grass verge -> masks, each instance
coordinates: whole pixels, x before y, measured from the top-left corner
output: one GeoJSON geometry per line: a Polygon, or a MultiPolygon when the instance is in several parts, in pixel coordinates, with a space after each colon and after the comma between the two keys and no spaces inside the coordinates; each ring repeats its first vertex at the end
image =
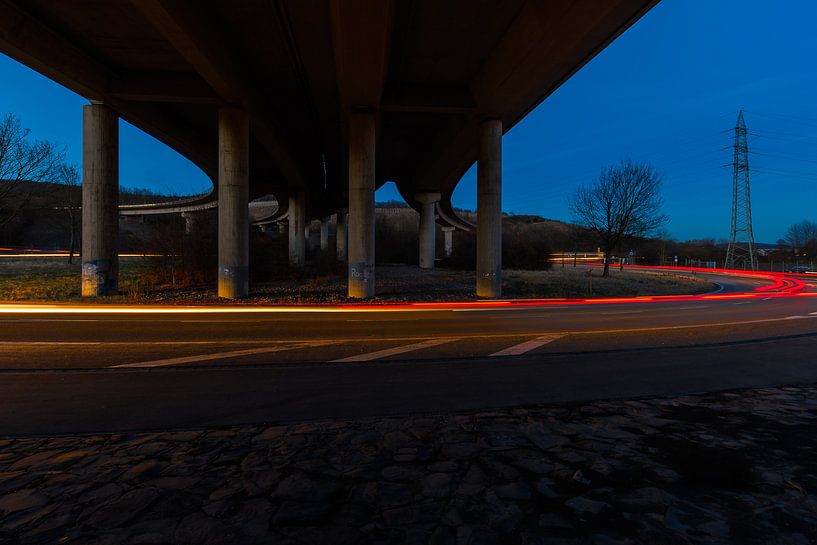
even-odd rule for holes
{"type": "MultiPolygon", "coordinates": [[[[611,270],[609,278],[603,278],[599,269],[567,267],[544,271],[521,271],[509,270],[503,272],[503,296],[509,298],[559,298],[622,297],[644,295],[675,295],[703,293],[715,289],[711,282],[688,275],[611,270]]],[[[0,301],[80,301],[80,266],[77,260],[71,265],[65,259],[32,258],[3,260],[0,264],[0,301]]],[[[474,299],[475,272],[457,271],[441,269],[422,271],[415,267],[394,265],[377,267],[377,301],[449,301],[474,299]]],[[[217,302],[214,286],[207,285],[183,288],[147,283],[152,276],[150,262],[139,258],[120,259],[120,295],[103,300],[114,303],[184,303],[217,302]]],[[[344,276],[339,274],[321,275],[308,272],[301,276],[293,276],[254,284],[246,301],[252,303],[338,303],[346,301],[344,276]]]]}

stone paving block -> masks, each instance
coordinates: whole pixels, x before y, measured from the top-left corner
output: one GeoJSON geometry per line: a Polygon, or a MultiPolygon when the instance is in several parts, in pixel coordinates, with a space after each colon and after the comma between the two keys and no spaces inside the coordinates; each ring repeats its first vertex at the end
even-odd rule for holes
{"type": "Polygon", "coordinates": [[[571,407],[528,407],[460,414],[310,422],[298,424],[74,437],[3,438],[0,453],[0,543],[288,543],[454,543],[459,544],[630,543],[727,544],[744,535],[760,543],[811,543],[817,533],[817,432],[817,386],[799,386],[661,399],[603,401],[571,407]]]}

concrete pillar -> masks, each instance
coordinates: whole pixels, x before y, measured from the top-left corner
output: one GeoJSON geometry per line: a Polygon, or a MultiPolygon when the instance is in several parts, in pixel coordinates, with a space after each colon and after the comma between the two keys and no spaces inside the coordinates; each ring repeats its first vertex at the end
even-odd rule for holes
{"type": "Polygon", "coordinates": [[[218,145],[219,149],[218,168],[218,181],[219,201],[218,208],[219,260],[218,297],[233,299],[246,296],[248,292],[249,250],[249,221],[248,202],[249,180],[249,117],[243,110],[233,107],[220,107],[219,115],[218,145]]]}
{"type": "Polygon", "coordinates": [[[327,253],[329,249],[329,225],[332,218],[328,216],[321,219],[320,230],[320,248],[322,253],[327,253]]]}
{"type": "Polygon", "coordinates": [[[436,222],[436,204],[440,199],[440,193],[420,193],[413,196],[422,206],[420,211],[419,228],[419,266],[423,269],[433,269],[436,255],[436,234],[435,230],[436,222]]]}
{"type": "Polygon", "coordinates": [[[181,215],[184,221],[184,231],[185,235],[191,235],[195,229],[196,219],[195,213],[191,212],[182,212],[181,215]]]}
{"type": "Polygon", "coordinates": [[[109,108],[100,102],[83,106],[83,163],[82,186],[82,254],[81,292],[83,296],[101,296],[118,294],[118,256],[116,247],[118,235],[118,116],[109,108]]]}
{"type": "Polygon", "coordinates": [[[315,222],[314,220],[307,223],[304,234],[305,242],[307,250],[307,253],[314,257],[314,255],[320,246],[320,241],[319,237],[313,237],[313,225],[315,222]]]}
{"type": "Polygon", "coordinates": [[[453,233],[455,228],[450,226],[446,226],[441,228],[444,236],[444,257],[447,258],[451,256],[453,252],[453,233]]]}
{"type": "Polygon", "coordinates": [[[374,203],[375,181],[375,157],[376,123],[375,114],[370,112],[354,112],[349,115],[349,155],[348,159],[349,171],[349,211],[348,234],[348,296],[355,298],[368,298],[375,295],[375,278],[374,274],[375,250],[375,216],[374,203]]]}
{"type": "Polygon", "coordinates": [[[305,193],[302,191],[292,191],[289,197],[288,224],[289,263],[292,268],[302,268],[305,263],[305,239],[303,235],[305,227],[305,193]]]}
{"type": "Polygon", "coordinates": [[[348,213],[346,209],[342,209],[337,212],[336,231],[336,253],[338,261],[346,261],[347,257],[347,249],[348,245],[347,236],[347,227],[348,213]]]}
{"type": "Polygon", "coordinates": [[[481,122],[479,129],[479,139],[477,185],[477,296],[491,298],[501,297],[501,244],[502,240],[501,181],[501,157],[502,125],[501,121],[493,119],[481,122]]]}

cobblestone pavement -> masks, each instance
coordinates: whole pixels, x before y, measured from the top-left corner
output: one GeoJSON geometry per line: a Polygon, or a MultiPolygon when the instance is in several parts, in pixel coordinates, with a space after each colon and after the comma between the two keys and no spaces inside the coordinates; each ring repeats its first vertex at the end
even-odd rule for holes
{"type": "Polygon", "coordinates": [[[634,401],[599,402],[569,407],[540,407],[465,414],[313,422],[279,426],[252,426],[211,430],[74,437],[0,439],[0,543],[220,544],[283,543],[345,544],[349,543],[514,544],[726,543],[801,544],[817,542],[817,387],[809,386],[634,401]]]}

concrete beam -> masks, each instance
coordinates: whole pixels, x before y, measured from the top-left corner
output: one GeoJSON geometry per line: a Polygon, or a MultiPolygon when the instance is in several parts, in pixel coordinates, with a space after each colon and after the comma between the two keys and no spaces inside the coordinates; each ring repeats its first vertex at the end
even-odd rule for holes
{"type": "Polygon", "coordinates": [[[304,176],[287,141],[283,135],[267,105],[268,98],[259,92],[250,75],[237,64],[236,59],[242,59],[240,54],[229,54],[229,40],[218,38],[218,29],[198,18],[195,13],[178,4],[164,0],[132,0],[151,24],[187,61],[225,103],[242,105],[254,117],[253,134],[268,152],[288,182],[299,187],[304,186],[304,176]]]}
{"type": "Polygon", "coordinates": [[[415,194],[414,199],[421,204],[419,223],[419,266],[423,269],[433,269],[436,256],[436,204],[440,201],[441,195],[438,193],[429,192],[415,194]]]}
{"type": "Polygon", "coordinates": [[[426,164],[422,166],[415,180],[417,187],[437,187],[448,195],[475,160],[479,118],[491,116],[502,120],[505,132],[509,130],[657,3],[658,0],[647,1],[599,2],[595,0],[575,0],[566,7],[567,12],[561,17],[553,17],[553,3],[530,1],[524,2],[500,41],[496,45],[469,87],[476,104],[475,115],[463,122],[454,137],[446,136],[444,141],[435,142],[431,149],[437,150],[426,164]],[[611,27],[610,21],[620,21],[615,27],[611,27]]]}
{"type": "Polygon", "coordinates": [[[375,113],[353,112],[349,117],[349,177],[348,278],[348,296],[355,298],[368,298],[375,296],[375,212],[374,208],[376,123],[375,113]]]}
{"type": "Polygon", "coordinates": [[[118,235],[118,117],[109,107],[100,103],[93,103],[83,107],[83,156],[82,197],[82,265],[81,290],[82,296],[104,296],[118,294],[118,256],[116,247],[118,235]]]}
{"type": "Polygon", "coordinates": [[[125,73],[111,79],[108,85],[108,94],[117,98],[130,101],[157,102],[195,104],[211,104],[218,105],[224,102],[198,74],[189,74],[169,72],[147,71],[135,71],[125,73]]]}
{"type": "Polygon", "coordinates": [[[345,0],[330,2],[333,46],[335,57],[335,69],[338,85],[338,92],[341,104],[345,106],[362,107],[378,107],[383,91],[388,65],[390,38],[394,15],[394,3],[390,0],[345,0]]]}
{"type": "Polygon", "coordinates": [[[190,64],[221,98],[228,102],[243,105],[245,97],[241,88],[239,76],[233,63],[229,62],[228,57],[218,45],[219,42],[209,35],[195,12],[182,9],[180,5],[175,5],[164,0],[132,0],[132,2],[153,26],[190,64]]]}
{"type": "Polygon", "coordinates": [[[186,120],[179,119],[174,113],[160,108],[161,104],[126,104],[123,99],[109,92],[121,76],[113,74],[105,62],[93,57],[59,32],[9,2],[0,1],[0,51],[88,99],[103,102],[115,110],[121,118],[138,127],[190,159],[210,176],[214,177],[216,169],[210,142],[201,142],[200,134],[188,128],[186,120]]]}
{"type": "Polygon", "coordinates": [[[53,80],[92,100],[103,100],[109,74],[104,64],[88,56],[82,49],[53,31],[35,18],[9,2],[0,2],[0,51],[53,80]]]}
{"type": "Polygon", "coordinates": [[[477,280],[476,292],[478,297],[496,298],[501,297],[502,213],[501,204],[501,167],[502,153],[501,149],[502,131],[502,121],[493,119],[483,121],[480,125],[477,174],[477,280]]]}
{"type": "Polygon", "coordinates": [[[249,212],[248,205],[249,183],[249,117],[243,110],[233,107],[221,107],[219,111],[219,174],[218,179],[219,199],[218,216],[219,248],[218,297],[233,299],[248,295],[249,261],[249,212]]]}
{"type": "Polygon", "coordinates": [[[119,216],[141,216],[171,214],[180,213],[182,214],[213,209],[218,208],[217,193],[212,192],[205,195],[187,199],[181,199],[177,201],[131,205],[119,205],[119,216]]]}
{"type": "Polygon", "coordinates": [[[305,214],[306,204],[304,191],[300,190],[292,190],[289,196],[288,227],[289,261],[290,267],[297,268],[302,268],[305,264],[305,246],[306,240],[304,235],[305,227],[305,214]]]}
{"type": "Polygon", "coordinates": [[[444,114],[473,113],[476,108],[476,102],[468,87],[461,87],[423,86],[403,84],[396,88],[385,88],[379,110],[390,112],[419,113],[436,113],[444,114]]]}

